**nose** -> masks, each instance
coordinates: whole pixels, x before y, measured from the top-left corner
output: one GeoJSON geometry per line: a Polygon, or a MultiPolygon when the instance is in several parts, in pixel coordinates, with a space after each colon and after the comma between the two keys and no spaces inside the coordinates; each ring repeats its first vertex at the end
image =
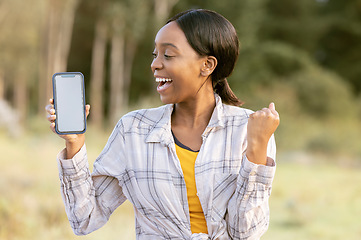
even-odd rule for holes
{"type": "Polygon", "coordinates": [[[159,60],[159,56],[155,56],[157,57],[154,57],[152,62],[151,64],[151,68],[152,72],[156,72],[155,71],[160,69],[164,66],[163,65],[160,59],[159,60]]]}

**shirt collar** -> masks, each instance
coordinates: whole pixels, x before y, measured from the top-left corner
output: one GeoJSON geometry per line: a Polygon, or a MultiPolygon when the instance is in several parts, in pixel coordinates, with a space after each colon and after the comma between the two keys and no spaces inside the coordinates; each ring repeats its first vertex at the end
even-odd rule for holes
{"type": "Polygon", "coordinates": [[[225,114],[224,110],[224,106],[222,102],[221,98],[218,94],[214,93],[216,102],[216,105],[213,112],[209,123],[207,127],[207,128],[211,128],[224,127],[224,118],[225,114]]]}
{"type": "MultiPolygon", "coordinates": [[[[146,138],[146,142],[160,142],[166,145],[170,144],[174,142],[171,132],[171,115],[174,108],[174,104],[168,104],[164,106],[162,113],[160,113],[158,121],[156,122],[146,138]]],[[[214,128],[220,128],[224,127],[224,107],[221,99],[218,94],[214,93],[216,102],[216,106],[215,107],[208,125],[204,133],[205,135],[214,128]]]]}

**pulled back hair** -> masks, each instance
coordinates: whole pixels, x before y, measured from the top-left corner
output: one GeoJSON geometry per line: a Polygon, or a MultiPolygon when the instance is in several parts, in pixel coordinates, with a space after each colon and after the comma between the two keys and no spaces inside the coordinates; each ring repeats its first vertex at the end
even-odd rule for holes
{"type": "Polygon", "coordinates": [[[216,67],[211,75],[213,89],[221,98],[223,102],[230,105],[239,106],[243,104],[236,96],[231,89],[226,78],[232,73],[239,54],[239,40],[235,29],[231,23],[223,16],[211,10],[199,9],[195,9],[179,13],[167,21],[167,24],[171,22],[175,21],[182,30],[192,48],[201,56],[214,56],[218,62],[216,67]]]}

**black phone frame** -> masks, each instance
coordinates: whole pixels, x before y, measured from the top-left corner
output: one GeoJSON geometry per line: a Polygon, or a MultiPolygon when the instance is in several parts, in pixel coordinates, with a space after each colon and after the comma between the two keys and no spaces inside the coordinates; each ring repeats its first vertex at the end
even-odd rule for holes
{"type": "Polygon", "coordinates": [[[85,88],[84,75],[80,72],[57,72],[59,73],[55,73],[52,77],[53,95],[53,101],[55,112],[56,117],[55,122],[55,129],[56,133],[61,135],[74,134],[81,134],[85,133],[87,128],[86,113],[86,107],[85,92],[85,88]],[[64,131],[66,132],[59,131],[58,127],[57,118],[57,104],[56,97],[55,99],[56,94],[55,77],[59,75],[61,76],[64,75],[81,75],[82,83],[81,82],[82,88],[83,98],[83,102],[84,110],[83,108],[84,120],[84,129],[80,131],[64,131]]]}

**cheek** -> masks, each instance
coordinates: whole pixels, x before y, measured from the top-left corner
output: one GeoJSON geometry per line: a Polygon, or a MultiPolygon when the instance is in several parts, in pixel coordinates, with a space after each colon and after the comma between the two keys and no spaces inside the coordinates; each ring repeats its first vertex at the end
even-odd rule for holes
{"type": "Polygon", "coordinates": [[[167,68],[167,75],[175,80],[174,82],[174,86],[178,88],[186,88],[191,89],[199,87],[199,82],[202,82],[201,76],[200,63],[197,61],[178,61],[172,63],[165,67],[166,70],[167,68]]]}

